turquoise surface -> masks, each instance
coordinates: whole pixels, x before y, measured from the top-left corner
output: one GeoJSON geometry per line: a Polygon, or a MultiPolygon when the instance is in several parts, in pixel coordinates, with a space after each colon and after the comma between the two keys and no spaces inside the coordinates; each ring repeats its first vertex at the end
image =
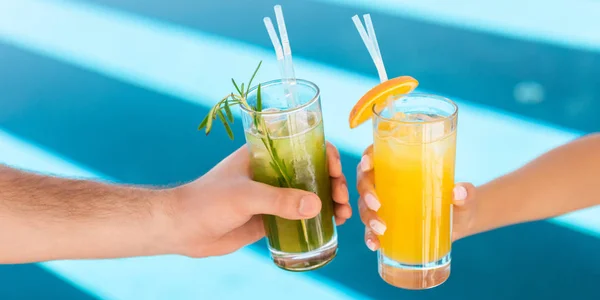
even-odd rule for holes
{"type": "MultiPolygon", "coordinates": [[[[368,124],[350,132],[346,117],[357,98],[378,82],[374,67],[350,19],[353,14],[371,13],[388,73],[393,76],[408,74],[419,78],[421,91],[441,94],[457,101],[460,107],[457,170],[457,180],[481,183],[514,169],[543,152],[586,133],[600,131],[600,39],[597,33],[600,1],[530,1],[525,6],[514,0],[489,3],[462,0],[453,5],[432,0],[413,1],[269,0],[192,1],[126,0],[0,0],[0,162],[40,172],[129,183],[164,185],[189,181],[199,176],[243,142],[230,142],[220,128],[208,138],[195,129],[210,106],[230,90],[230,77],[245,78],[260,59],[265,63],[258,80],[265,81],[278,76],[275,57],[261,18],[273,15],[272,5],[283,4],[298,77],[309,79],[321,86],[326,135],[342,151],[342,162],[351,187],[355,184],[354,171],[363,149],[373,141],[368,124]]],[[[454,244],[452,276],[448,282],[434,290],[415,292],[388,287],[377,275],[375,255],[362,242],[363,227],[357,217],[339,228],[340,253],[333,263],[312,273],[287,273],[271,265],[264,240],[229,256],[199,260],[173,256],[99,261],[67,261],[0,267],[0,299],[434,299],[568,299],[597,297],[597,283],[600,279],[600,209],[594,208],[546,221],[515,226],[464,239],[454,244]]],[[[357,193],[351,190],[352,202],[356,203],[357,193]]]]}

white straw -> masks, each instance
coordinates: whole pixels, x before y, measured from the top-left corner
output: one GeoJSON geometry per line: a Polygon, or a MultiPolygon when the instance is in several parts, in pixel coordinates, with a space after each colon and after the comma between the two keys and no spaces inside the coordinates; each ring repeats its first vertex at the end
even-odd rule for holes
{"type": "Polygon", "coordinates": [[[356,14],[352,19],[371,57],[376,67],[381,82],[387,81],[387,75],[382,61],[378,54],[372,39],[374,37],[370,37],[360,19],[356,14]]]}
{"type": "MultiPolygon", "coordinates": [[[[287,78],[284,63],[285,58],[281,43],[280,42],[278,37],[271,19],[269,17],[265,17],[263,20],[275,50],[278,63],[278,67],[282,78],[283,79],[287,78]]],[[[286,89],[286,93],[290,93],[286,89]]]]}
{"type": "MultiPolygon", "coordinates": [[[[357,15],[353,16],[352,19],[366,47],[369,52],[378,72],[380,82],[384,82],[388,80],[388,78],[382,58],[378,43],[373,24],[369,13],[362,16],[365,19],[366,31],[360,19],[357,15]]],[[[392,99],[387,99],[389,112],[393,117],[395,114],[395,110],[393,106],[393,101],[389,101],[392,99]]]]}
{"type": "MultiPolygon", "coordinates": [[[[296,81],[292,58],[292,54],[282,9],[280,5],[276,5],[274,8],[280,36],[281,38],[281,44],[279,41],[269,17],[265,18],[265,24],[275,48],[276,53],[284,89],[286,99],[290,108],[296,107],[295,94],[295,85],[296,81]],[[282,46],[283,46],[283,54],[280,55],[282,46]]],[[[297,133],[296,123],[297,123],[296,115],[292,113],[288,115],[288,121],[290,133],[297,133]]],[[[305,240],[308,241],[308,231],[307,229],[306,220],[300,220],[304,235],[305,240]]],[[[299,147],[308,155],[305,145],[301,144],[299,147]]]]}
{"type": "Polygon", "coordinates": [[[375,55],[372,42],[371,41],[363,25],[358,16],[359,15],[356,15],[352,17],[352,19],[366,47],[369,52],[370,56],[374,59],[375,55]]]}
{"type": "Polygon", "coordinates": [[[283,72],[282,77],[287,81],[284,87],[286,91],[291,106],[294,107],[296,104],[295,97],[294,88],[296,81],[292,58],[292,53],[282,9],[281,5],[276,5],[274,7],[279,33],[281,39],[281,43],[283,47],[284,58],[283,63],[283,72]]]}
{"type": "Polygon", "coordinates": [[[370,15],[371,14],[364,14],[363,17],[365,21],[367,32],[372,42],[373,47],[379,61],[378,63],[382,69],[381,71],[383,72],[383,76],[380,75],[380,79],[383,78],[380,82],[387,81],[388,79],[387,74],[385,68],[382,66],[384,66],[382,58],[374,28],[370,15]]]}
{"type": "Polygon", "coordinates": [[[276,5],[274,8],[277,22],[282,45],[283,46],[284,54],[287,57],[291,56],[291,49],[288,36],[284,18],[282,8],[280,5],[276,5]]]}
{"type": "Polygon", "coordinates": [[[284,58],[284,56],[281,43],[279,41],[278,37],[272,22],[270,18],[266,16],[263,20],[271,40],[275,50],[277,59],[278,61],[282,61],[284,58]]]}

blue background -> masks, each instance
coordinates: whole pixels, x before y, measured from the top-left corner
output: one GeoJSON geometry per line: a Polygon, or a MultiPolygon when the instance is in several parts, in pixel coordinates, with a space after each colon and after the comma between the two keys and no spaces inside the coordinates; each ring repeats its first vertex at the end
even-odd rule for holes
{"type": "MultiPolygon", "coordinates": [[[[273,15],[272,5],[282,3],[292,45],[298,77],[309,79],[321,87],[327,137],[341,149],[343,165],[351,187],[356,183],[353,174],[363,148],[372,142],[369,125],[350,131],[347,127],[347,115],[357,98],[378,82],[375,69],[350,19],[353,14],[371,13],[389,76],[412,75],[420,81],[421,91],[438,93],[456,100],[460,108],[457,180],[482,183],[511,170],[547,150],[583,134],[600,130],[600,37],[594,31],[599,25],[600,4],[596,1],[529,1],[526,6],[517,1],[424,1],[263,0],[193,1],[125,0],[0,0],[0,162],[31,170],[68,176],[141,184],[170,185],[188,181],[200,176],[244,141],[230,142],[220,127],[208,138],[195,129],[212,104],[231,90],[230,77],[245,79],[260,59],[266,63],[258,78],[263,81],[277,77],[275,57],[261,18],[273,15]]],[[[506,299],[558,299],[595,297],[600,276],[600,209],[594,208],[547,221],[518,225],[467,238],[454,244],[451,280],[438,288],[426,291],[405,291],[386,285],[377,275],[375,255],[364,246],[360,221],[356,217],[339,229],[340,251],[333,263],[315,272],[298,274],[280,271],[271,264],[263,241],[229,256],[199,260],[171,256],[98,261],[63,261],[28,265],[0,266],[0,299],[506,299]]],[[[241,126],[235,126],[236,135],[241,136],[241,126]]],[[[351,190],[353,204],[358,194],[351,190]]]]}

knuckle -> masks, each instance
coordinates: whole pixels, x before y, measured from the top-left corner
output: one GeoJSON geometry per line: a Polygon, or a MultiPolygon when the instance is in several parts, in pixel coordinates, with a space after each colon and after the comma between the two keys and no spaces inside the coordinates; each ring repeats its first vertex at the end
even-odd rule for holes
{"type": "Polygon", "coordinates": [[[360,203],[359,204],[359,213],[361,221],[366,224],[369,220],[371,216],[370,217],[370,213],[364,204],[360,203]]]}
{"type": "Polygon", "coordinates": [[[273,198],[273,203],[270,204],[272,208],[276,211],[280,213],[287,213],[286,205],[289,199],[288,195],[287,190],[283,189],[277,189],[273,198]]]}
{"type": "Polygon", "coordinates": [[[357,179],[356,186],[356,187],[359,193],[362,193],[362,188],[364,185],[364,178],[360,173],[357,179]]]}

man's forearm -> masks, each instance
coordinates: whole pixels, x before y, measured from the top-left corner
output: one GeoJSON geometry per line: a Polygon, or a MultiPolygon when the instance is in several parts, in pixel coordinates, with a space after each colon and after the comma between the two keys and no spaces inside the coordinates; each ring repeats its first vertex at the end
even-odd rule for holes
{"type": "Polygon", "coordinates": [[[600,185],[600,135],[590,135],[550,151],[521,168],[507,175],[482,186],[478,189],[477,200],[478,207],[472,233],[475,233],[513,224],[549,218],[580,209],[600,204],[600,197],[597,190],[600,185]]]}
{"type": "Polygon", "coordinates": [[[145,189],[112,185],[87,181],[56,178],[22,172],[0,165],[0,263],[18,263],[61,259],[106,258],[163,254],[168,241],[166,231],[169,224],[167,209],[171,195],[169,191],[145,189]]]}

